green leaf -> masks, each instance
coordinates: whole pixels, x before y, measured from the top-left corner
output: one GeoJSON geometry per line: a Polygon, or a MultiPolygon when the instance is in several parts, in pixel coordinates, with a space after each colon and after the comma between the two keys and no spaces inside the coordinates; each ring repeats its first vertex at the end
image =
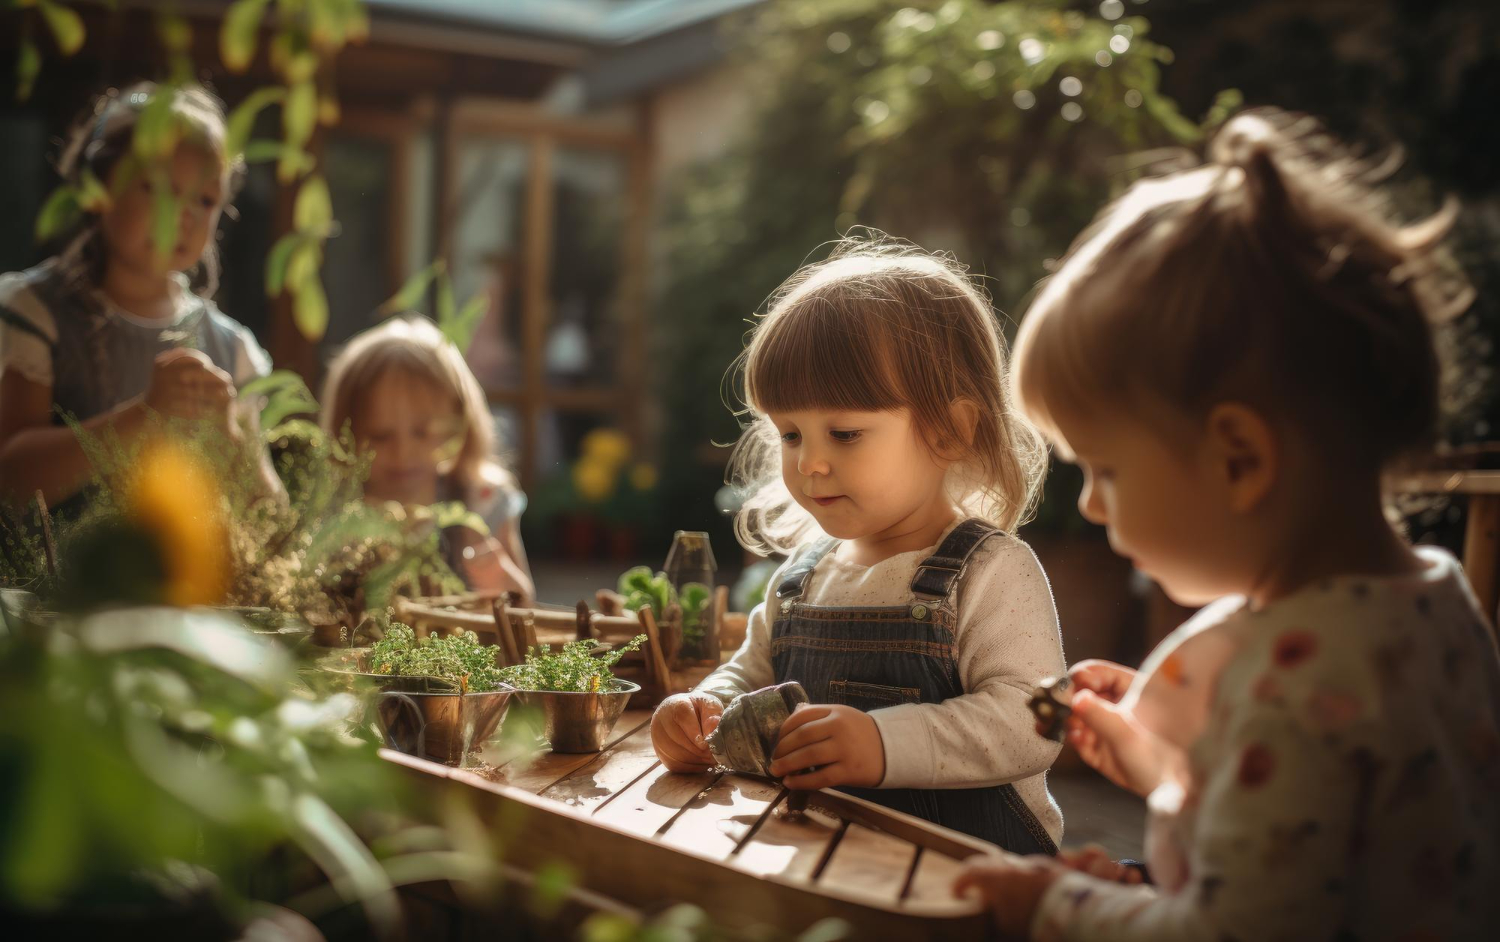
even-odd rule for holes
{"type": "Polygon", "coordinates": [[[244,72],[253,60],[257,45],[258,35],[268,0],[237,0],[225,14],[220,33],[220,46],[221,58],[229,71],[236,73],[244,72]]]}
{"type": "Polygon", "coordinates": [[[102,654],[161,649],[174,651],[261,688],[276,689],[291,678],[292,664],[286,651],[274,642],[264,640],[245,631],[240,625],[214,612],[153,607],[112,609],[89,617],[78,625],[78,640],[86,650],[102,654]]]}
{"type": "Polygon", "coordinates": [[[158,13],[157,30],[164,47],[172,54],[181,54],[186,52],[191,45],[192,37],[192,30],[187,20],[177,15],[169,13],[158,13]]]}
{"type": "Polygon", "coordinates": [[[28,37],[21,42],[17,57],[17,86],[16,97],[18,101],[26,101],[30,96],[42,66],[41,54],[35,44],[28,37]]]}
{"type": "Polygon", "coordinates": [[[277,168],[277,180],[284,185],[291,183],[300,175],[315,166],[315,161],[313,157],[298,147],[288,144],[283,146],[277,168]]]}
{"type": "Polygon", "coordinates": [[[73,56],[82,46],[85,39],[85,29],[83,21],[77,12],[50,0],[38,0],[38,8],[52,33],[63,56],[73,56]]]}
{"type": "Polygon", "coordinates": [[[132,140],[133,151],[136,156],[144,160],[152,160],[170,155],[177,142],[178,132],[175,116],[172,111],[172,101],[176,92],[175,86],[160,86],[151,97],[137,121],[132,140]]]}
{"type": "Polygon", "coordinates": [[[294,226],[298,231],[326,234],[331,227],[333,220],[333,213],[330,194],[326,181],[320,176],[312,176],[303,182],[296,198],[294,209],[294,226]]]}
{"type": "MultiPolygon", "coordinates": [[[[231,113],[227,121],[226,151],[234,156],[246,151],[255,122],[260,112],[270,104],[285,101],[286,89],[279,87],[269,87],[256,90],[246,97],[231,113]]],[[[278,141],[278,154],[281,145],[278,141]]]]}
{"type": "Polygon", "coordinates": [[[267,257],[265,279],[267,297],[275,297],[281,294],[285,283],[289,259],[294,249],[306,238],[298,233],[291,233],[280,238],[273,246],[267,257]]]}
{"type": "Polygon", "coordinates": [[[380,306],[377,312],[381,317],[417,308],[420,304],[433,279],[446,268],[445,261],[439,258],[421,271],[410,277],[394,295],[380,306]]]}
{"type": "Polygon", "coordinates": [[[287,266],[284,287],[296,293],[309,281],[316,280],[318,271],[322,261],[321,245],[312,237],[302,235],[291,253],[287,266]]]}
{"type": "Polygon", "coordinates": [[[36,239],[40,242],[47,242],[76,225],[82,214],[78,192],[72,185],[64,184],[55,189],[46,200],[36,220],[35,229],[36,239]]]}
{"type": "Polygon", "coordinates": [[[301,376],[292,370],[276,370],[247,384],[239,391],[240,398],[266,396],[266,402],[260,413],[261,429],[271,429],[276,427],[293,415],[318,413],[318,403],[301,376]]]}
{"type": "Polygon", "coordinates": [[[286,141],[289,146],[300,150],[310,139],[317,119],[317,99],[315,86],[309,80],[292,85],[283,112],[283,125],[286,141]]]}
{"type": "Polygon", "coordinates": [[[300,846],[328,876],[344,897],[359,899],[375,926],[395,927],[400,915],[393,888],[374,857],[353,831],[326,802],[312,794],[300,794],[292,802],[292,823],[300,846]]]}
{"type": "Polygon", "coordinates": [[[306,280],[297,291],[294,303],[294,320],[299,330],[307,340],[315,342],[321,339],[326,331],[329,315],[327,300],[320,280],[315,277],[306,280]]]}
{"type": "Polygon", "coordinates": [[[242,159],[247,163],[259,163],[279,160],[286,155],[287,149],[282,142],[271,140],[255,140],[246,144],[241,154],[242,159]]]}
{"type": "Polygon", "coordinates": [[[84,168],[80,174],[78,189],[78,199],[80,207],[85,211],[94,212],[101,212],[108,207],[111,197],[105,186],[91,170],[84,168]]]}
{"type": "Polygon", "coordinates": [[[556,915],[566,901],[569,893],[577,881],[577,872],[565,863],[558,861],[551,861],[542,865],[536,872],[531,902],[535,913],[544,919],[550,919],[556,915]]]}
{"type": "Polygon", "coordinates": [[[453,317],[444,322],[440,321],[439,326],[443,334],[457,347],[460,352],[467,353],[480,322],[488,309],[488,298],[483,294],[470,299],[464,307],[453,317]]]}

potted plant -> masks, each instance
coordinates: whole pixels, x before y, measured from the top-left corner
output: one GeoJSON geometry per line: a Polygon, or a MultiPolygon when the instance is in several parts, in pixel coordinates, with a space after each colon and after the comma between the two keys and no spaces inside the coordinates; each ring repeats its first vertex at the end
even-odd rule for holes
{"type": "Polygon", "coordinates": [[[375,712],[388,745],[401,751],[453,765],[462,764],[470,752],[487,742],[500,727],[513,690],[502,681],[495,660],[498,647],[480,645],[473,632],[417,639],[412,628],[393,622],[381,640],[356,658],[357,673],[367,674],[380,689],[375,712]]]}
{"type": "Polygon", "coordinates": [[[598,752],[603,748],[631,696],[641,689],[637,684],[614,677],[610,669],[627,653],[638,649],[646,640],[646,635],[638,635],[627,644],[596,656],[591,653],[597,642],[586,640],[569,642],[555,655],[547,645],[528,651],[524,663],[499,670],[501,678],[516,689],[518,698],[528,707],[540,708],[544,717],[544,732],[553,752],[568,753],[598,752]]]}
{"type": "Polygon", "coordinates": [[[617,585],[624,609],[634,612],[646,607],[650,608],[662,630],[665,643],[664,657],[676,667],[711,658],[717,661],[717,652],[704,650],[707,622],[712,616],[712,590],[704,583],[692,582],[685,584],[679,593],[665,573],[653,573],[648,566],[636,566],[622,574],[617,585]]]}

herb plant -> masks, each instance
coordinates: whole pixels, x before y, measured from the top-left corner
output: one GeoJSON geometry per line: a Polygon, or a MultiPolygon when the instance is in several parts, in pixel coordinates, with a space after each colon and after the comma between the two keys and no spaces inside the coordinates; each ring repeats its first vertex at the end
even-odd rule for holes
{"type": "Polygon", "coordinates": [[[594,641],[581,640],[565,643],[559,653],[553,655],[549,645],[529,650],[523,664],[501,669],[500,674],[505,682],[521,690],[565,692],[590,692],[610,689],[614,681],[611,669],[626,653],[636,650],[646,641],[646,635],[637,636],[628,643],[602,655],[594,656],[590,653],[594,641]]]}
{"type": "Polygon", "coordinates": [[[638,611],[643,607],[650,607],[659,622],[663,619],[668,608],[677,600],[675,591],[666,575],[659,572],[653,575],[651,569],[645,566],[637,566],[621,574],[618,583],[618,593],[625,597],[624,606],[628,611],[638,611]]]}
{"type": "Polygon", "coordinates": [[[369,657],[371,673],[395,676],[419,676],[434,677],[457,685],[461,693],[492,691],[501,684],[501,672],[494,664],[498,646],[482,646],[472,631],[444,637],[434,636],[417,639],[413,630],[404,624],[393,622],[381,640],[372,646],[369,657]]]}

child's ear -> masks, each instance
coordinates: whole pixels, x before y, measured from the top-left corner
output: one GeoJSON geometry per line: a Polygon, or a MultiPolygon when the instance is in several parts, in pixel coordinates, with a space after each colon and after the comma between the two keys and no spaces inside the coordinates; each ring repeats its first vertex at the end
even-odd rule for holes
{"type": "Polygon", "coordinates": [[[1205,424],[1206,442],[1215,473],[1220,476],[1229,499],[1229,509],[1236,513],[1247,513],[1254,510],[1271,490],[1279,469],[1279,452],[1276,437],[1270,426],[1258,411],[1239,403],[1222,403],[1211,410],[1205,424]]]}
{"type": "Polygon", "coordinates": [[[972,446],[980,414],[978,405],[967,398],[953,402],[950,408],[950,417],[953,427],[960,436],[960,440],[955,442],[944,438],[938,441],[934,450],[944,461],[953,462],[960,460],[972,446]]]}

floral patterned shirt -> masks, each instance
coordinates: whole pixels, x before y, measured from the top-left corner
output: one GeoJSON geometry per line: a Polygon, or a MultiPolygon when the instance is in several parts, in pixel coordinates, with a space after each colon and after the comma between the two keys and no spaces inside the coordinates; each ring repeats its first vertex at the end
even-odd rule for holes
{"type": "Polygon", "coordinates": [[[1500,665],[1495,640],[1452,555],[1421,546],[1425,571],[1393,578],[1342,577],[1311,586],[1256,612],[1235,597],[1208,606],[1151,653],[1122,703],[1155,735],[1170,773],[1148,799],[1147,854],[1156,886],[1125,886],[1070,872],[1048,889],[1031,929],[1040,940],[1382,940],[1493,939],[1500,922],[1500,665]]]}

